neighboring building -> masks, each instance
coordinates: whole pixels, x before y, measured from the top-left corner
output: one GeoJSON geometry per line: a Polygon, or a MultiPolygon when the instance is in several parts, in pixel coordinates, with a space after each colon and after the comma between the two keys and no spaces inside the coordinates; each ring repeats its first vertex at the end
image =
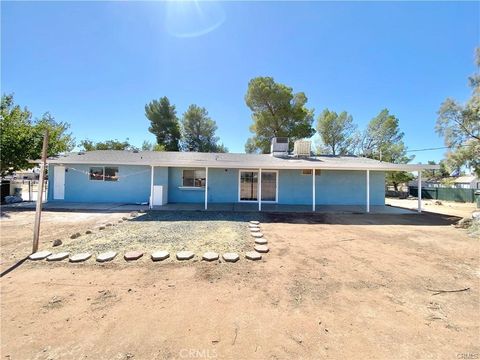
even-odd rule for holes
{"type": "Polygon", "coordinates": [[[169,203],[203,203],[206,209],[211,203],[256,203],[260,211],[262,204],[310,205],[314,211],[316,205],[365,205],[368,212],[371,205],[385,205],[385,171],[419,171],[425,169],[437,169],[436,165],[393,164],[370,159],[350,156],[324,156],[312,157],[305,153],[306,144],[296,144],[295,150],[304,152],[290,155],[274,141],[271,154],[248,154],[177,152],[96,151],[75,153],[48,159],[49,173],[48,201],[81,202],[105,202],[147,204],[159,206],[169,203]]]}
{"type": "MultiPolygon", "coordinates": [[[[438,188],[448,188],[471,189],[480,189],[480,179],[473,175],[465,175],[467,176],[462,176],[447,178],[439,180],[429,181],[423,181],[422,185],[423,187],[438,188]]],[[[409,182],[409,186],[413,187],[417,187],[417,180],[412,180],[414,181],[409,182]]]]}

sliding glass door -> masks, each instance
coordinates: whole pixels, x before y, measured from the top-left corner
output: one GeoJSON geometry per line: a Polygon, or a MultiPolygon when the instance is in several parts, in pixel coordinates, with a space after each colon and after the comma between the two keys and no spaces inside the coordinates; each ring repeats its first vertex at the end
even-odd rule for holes
{"type": "MultiPolygon", "coordinates": [[[[258,201],[258,171],[240,170],[239,193],[239,201],[258,201]]],[[[277,177],[278,175],[276,171],[262,171],[262,201],[269,202],[277,202],[277,177]]]]}

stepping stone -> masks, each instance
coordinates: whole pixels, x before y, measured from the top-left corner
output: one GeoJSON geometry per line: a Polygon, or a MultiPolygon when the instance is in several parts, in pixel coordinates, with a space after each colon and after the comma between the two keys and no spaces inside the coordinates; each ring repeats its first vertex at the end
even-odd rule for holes
{"type": "Polygon", "coordinates": [[[188,260],[193,258],[194,257],[194,253],[190,251],[179,251],[181,252],[177,252],[176,256],[178,260],[188,260]]]}
{"type": "Polygon", "coordinates": [[[69,261],[73,263],[82,262],[87,260],[93,255],[90,253],[80,253],[78,254],[77,254],[70,256],[69,261]]]}
{"type": "Polygon", "coordinates": [[[170,255],[168,251],[156,251],[151,254],[151,257],[153,261],[161,261],[166,259],[169,258],[170,255]]]}
{"type": "Polygon", "coordinates": [[[61,253],[53,254],[51,255],[46,258],[47,261],[60,261],[65,259],[68,258],[69,254],[69,252],[59,252],[61,253]]]}
{"type": "Polygon", "coordinates": [[[235,262],[239,260],[239,255],[235,253],[226,253],[221,257],[227,262],[235,262]]]}
{"type": "Polygon", "coordinates": [[[42,260],[51,255],[52,253],[49,251],[41,251],[30,255],[29,258],[31,260],[42,260]]]}
{"type": "Polygon", "coordinates": [[[261,223],[258,221],[249,221],[249,224],[258,225],[261,223]]]}
{"type": "Polygon", "coordinates": [[[266,253],[270,250],[269,249],[267,245],[255,245],[254,248],[254,250],[260,253],[266,253]]]}
{"type": "Polygon", "coordinates": [[[257,244],[264,245],[268,243],[267,239],[263,238],[255,238],[255,243],[257,244]]]}
{"type": "Polygon", "coordinates": [[[259,253],[255,251],[250,251],[245,253],[245,258],[249,260],[254,260],[252,261],[260,260],[262,259],[262,255],[259,253]]]}
{"type": "Polygon", "coordinates": [[[259,238],[263,237],[263,233],[259,232],[252,232],[251,235],[255,238],[259,238]]]}
{"type": "Polygon", "coordinates": [[[219,256],[220,255],[214,252],[207,252],[203,254],[202,259],[207,261],[211,261],[218,260],[219,256]]]}
{"type": "Polygon", "coordinates": [[[249,224],[249,228],[252,229],[259,229],[260,227],[260,225],[249,224]]]}
{"type": "Polygon", "coordinates": [[[250,230],[252,233],[256,232],[260,232],[260,228],[250,228],[250,230]]]}
{"type": "Polygon", "coordinates": [[[112,260],[117,256],[117,252],[113,251],[109,251],[100,254],[96,257],[96,261],[99,262],[107,262],[112,260]]]}
{"type": "Polygon", "coordinates": [[[143,252],[137,251],[129,251],[124,254],[124,259],[128,261],[130,261],[137,260],[143,256],[143,252]]]}

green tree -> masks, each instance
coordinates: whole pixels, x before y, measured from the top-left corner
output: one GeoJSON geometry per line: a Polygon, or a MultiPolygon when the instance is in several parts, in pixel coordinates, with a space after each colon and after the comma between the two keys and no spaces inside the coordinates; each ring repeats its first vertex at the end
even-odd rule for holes
{"type": "Polygon", "coordinates": [[[185,151],[206,152],[228,152],[228,149],[222,144],[218,143],[219,139],[215,134],[217,127],[215,121],[210,118],[206,109],[193,104],[192,103],[182,117],[182,146],[185,151]]]}
{"type": "Polygon", "coordinates": [[[144,151],[165,151],[165,149],[164,145],[157,144],[153,144],[150,142],[146,140],[142,143],[141,150],[144,151]]]}
{"type": "Polygon", "coordinates": [[[145,106],[145,115],[150,120],[151,125],[148,130],[156,136],[157,144],[162,145],[166,151],[179,151],[180,147],[181,132],[178,117],[177,119],[175,106],[170,104],[168,97],[163,97],[159,100],[154,100],[145,106]]]}
{"type": "MultiPolygon", "coordinates": [[[[404,133],[400,131],[399,121],[395,116],[390,114],[388,109],[383,109],[377,116],[370,121],[361,139],[360,150],[361,155],[370,158],[393,163],[401,164],[410,162],[415,156],[407,156],[407,149],[403,141],[404,133]]],[[[411,174],[406,172],[388,172],[386,175],[387,184],[393,185],[396,191],[398,190],[398,185],[409,181],[413,178],[411,174]]]]}
{"type": "Polygon", "coordinates": [[[338,114],[336,112],[325,109],[319,117],[317,121],[317,132],[319,133],[323,147],[328,154],[337,155],[347,155],[354,152],[357,140],[357,128],[353,121],[353,117],[344,111],[338,114]]]}
{"type": "Polygon", "coordinates": [[[450,166],[460,169],[463,165],[473,169],[476,175],[480,177],[480,71],[480,48],[476,48],[476,62],[477,70],[475,74],[469,78],[470,85],[472,89],[472,94],[469,100],[465,104],[461,104],[451,98],[447,98],[442,104],[438,112],[438,116],[435,129],[438,134],[443,136],[445,144],[449,149],[446,155],[446,159],[450,166]]]}
{"type": "Polygon", "coordinates": [[[15,105],[13,95],[2,95],[0,107],[0,173],[2,176],[19,170],[31,168],[35,165],[29,162],[40,158],[45,130],[49,131],[48,156],[52,156],[72,150],[75,144],[71,134],[67,132],[69,128],[69,124],[64,122],[57,122],[51,114],[45,113],[40,119],[32,120],[32,113],[26,108],[22,109],[19,105],[15,105]]]}
{"type": "Polygon", "coordinates": [[[268,153],[270,150],[271,139],[274,137],[288,137],[290,140],[290,151],[293,147],[294,140],[312,137],[315,131],[312,127],[313,121],[313,110],[306,108],[307,98],[303,92],[293,93],[293,89],[281,83],[276,83],[272,77],[258,77],[250,80],[245,98],[247,106],[251,109],[253,123],[250,127],[250,131],[255,135],[248,139],[245,148],[246,152],[257,152],[268,153]]]}
{"type": "Polygon", "coordinates": [[[130,144],[128,138],[124,141],[112,140],[108,140],[101,142],[93,142],[92,140],[86,139],[81,141],[80,144],[83,148],[84,151],[105,150],[137,150],[139,149],[130,144]]]}

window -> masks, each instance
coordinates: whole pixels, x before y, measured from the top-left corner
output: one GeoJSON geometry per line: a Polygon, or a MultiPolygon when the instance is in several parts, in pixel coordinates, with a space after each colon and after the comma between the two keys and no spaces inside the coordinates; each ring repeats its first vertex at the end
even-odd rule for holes
{"type": "Polygon", "coordinates": [[[118,167],[91,167],[90,170],[89,174],[89,178],[90,180],[111,181],[118,181],[119,176],[118,175],[119,172],[118,167]]]}
{"type": "Polygon", "coordinates": [[[104,175],[105,179],[103,180],[108,181],[118,181],[118,167],[105,167],[104,175]]]}
{"type": "Polygon", "coordinates": [[[104,171],[103,167],[91,167],[90,170],[90,180],[103,180],[104,175],[103,171],[104,171]]]}
{"type": "MultiPolygon", "coordinates": [[[[312,175],[312,169],[303,169],[301,173],[303,175],[312,175]]],[[[315,174],[316,176],[320,176],[321,174],[321,170],[319,169],[315,169],[315,174]]]]}
{"type": "Polygon", "coordinates": [[[199,187],[197,188],[205,187],[206,179],[206,173],[204,169],[192,170],[194,169],[190,170],[183,170],[183,187],[199,187]]]}

